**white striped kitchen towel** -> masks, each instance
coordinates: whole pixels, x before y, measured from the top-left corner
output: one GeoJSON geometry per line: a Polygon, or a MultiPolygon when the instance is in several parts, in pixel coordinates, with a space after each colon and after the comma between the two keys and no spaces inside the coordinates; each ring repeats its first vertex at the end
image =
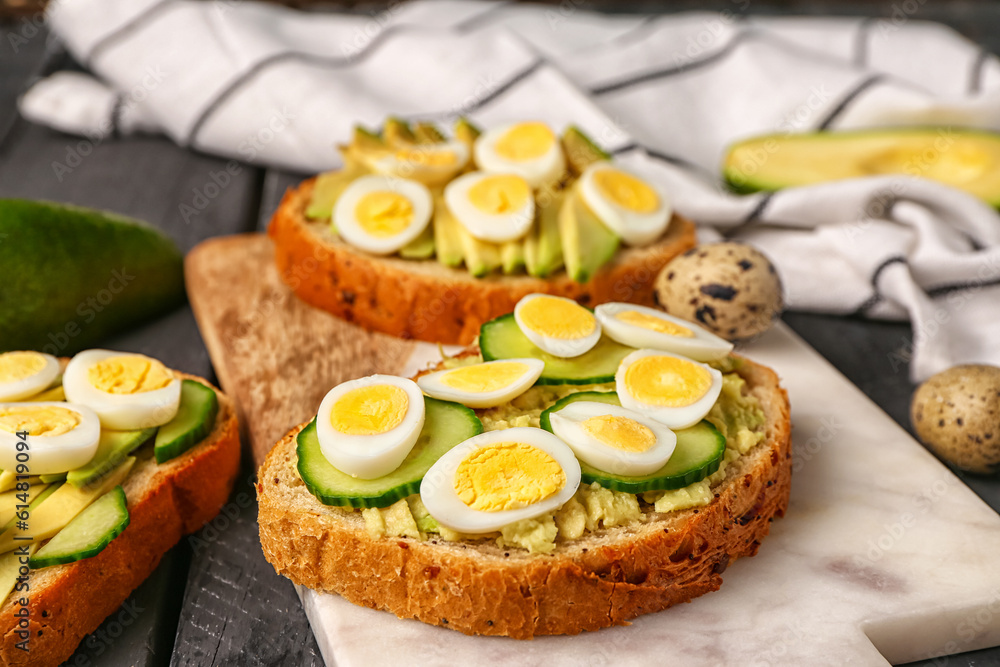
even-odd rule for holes
{"type": "Polygon", "coordinates": [[[50,12],[51,28],[93,75],[59,72],[35,84],[20,101],[24,117],[68,132],[99,137],[117,132],[156,131],[196,150],[309,173],[337,166],[334,144],[346,140],[354,123],[377,125],[388,115],[444,121],[465,113],[482,125],[527,118],[544,119],[559,128],[575,123],[633,168],[661,182],[679,211],[700,223],[703,240],[723,235],[756,244],[772,257],[783,276],[790,308],[913,321],[913,340],[902,340],[895,362],[912,356],[911,375],[917,380],[957,363],[1000,361],[1000,215],[971,196],[916,177],[873,177],[747,196],[732,195],[719,185],[719,164],[730,142],[759,133],[904,125],[940,124],[945,147],[950,127],[971,126],[1000,130],[1000,61],[944,26],[913,20],[903,12],[886,19],[816,18],[742,18],[735,13],[693,13],[661,16],[605,15],[580,10],[578,0],[547,6],[441,0],[391,5],[379,14],[313,14],[239,0],[59,0],[50,12]]]}

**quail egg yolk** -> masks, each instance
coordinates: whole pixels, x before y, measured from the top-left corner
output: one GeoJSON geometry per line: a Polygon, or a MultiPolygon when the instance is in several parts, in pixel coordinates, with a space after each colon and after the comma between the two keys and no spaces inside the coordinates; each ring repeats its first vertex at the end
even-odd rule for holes
{"type": "Polygon", "coordinates": [[[485,393],[500,390],[513,383],[523,376],[529,369],[527,365],[517,362],[502,362],[486,365],[477,365],[458,368],[441,376],[441,382],[451,388],[472,393],[485,393]]]}
{"type": "Polygon", "coordinates": [[[638,359],[629,366],[624,375],[624,383],[629,393],[637,400],[648,405],[667,407],[684,407],[695,403],[711,389],[712,377],[708,370],[698,364],[674,357],[664,356],[648,356],[638,359]]]}
{"type": "Polygon", "coordinates": [[[108,393],[122,395],[138,394],[164,388],[174,379],[170,371],[159,361],[138,355],[123,355],[104,359],[92,365],[88,370],[88,380],[98,390],[108,393]]]}
{"type": "Polygon", "coordinates": [[[622,208],[639,213],[652,213],[660,207],[660,200],[655,190],[638,178],[618,170],[612,169],[602,169],[594,174],[594,182],[604,197],[622,208]]]}
{"type": "Polygon", "coordinates": [[[363,196],[356,205],[355,214],[358,223],[363,230],[373,237],[384,238],[395,236],[408,228],[414,218],[414,211],[413,206],[409,199],[399,193],[388,191],[373,191],[363,196]]]}
{"type": "Polygon", "coordinates": [[[616,319],[628,324],[661,333],[673,336],[690,338],[695,336],[692,330],[667,320],[634,310],[627,310],[616,315],[616,319]]]}
{"type": "Polygon", "coordinates": [[[501,157],[508,160],[518,162],[536,159],[546,154],[551,148],[555,140],[552,130],[542,122],[529,122],[516,125],[504,134],[497,142],[495,146],[495,152],[501,157]]]}
{"type": "Polygon", "coordinates": [[[61,435],[73,430],[79,425],[81,420],[79,414],[69,409],[55,406],[34,407],[30,406],[18,406],[0,410],[0,429],[12,433],[26,431],[32,436],[54,436],[61,435]]]}
{"type": "Polygon", "coordinates": [[[392,430],[402,422],[409,408],[409,400],[405,391],[400,387],[386,384],[359,387],[347,392],[336,401],[330,412],[330,422],[335,430],[346,435],[376,435],[392,430]]]}
{"type": "Polygon", "coordinates": [[[590,335],[596,328],[596,319],[592,313],[585,308],[574,303],[558,298],[540,296],[525,302],[520,311],[520,318],[524,325],[533,331],[548,337],[559,339],[577,339],[590,335]]]}
{"type": "Polygon", "coordinates": [[[585,419],[580,425],[585,432],[603,444],[621,450],[629,452],[644,452],[650,449],[656,442],[656,436],[650,428],[630,418],[613,415],[601,415],[585,419]]]}
{"type": "Polygon", "coordinates": [[[561,490],[566,485],[566,475],[559,463],[550,455],[541,449],[525,443],[513,442],[500,442],[475,450],[458,465],[454,477],[454,488],[457,495],[467,506],[478,511],[493,512],[526,507],[546,499],[561,490]]]}
{"type": "Polygon", "coordinates": [[[32,376],[41,371],[46,365],[46,359],[39,353],[28,351],[17,351],[0,354],[0,384],[15,382],[32,376]]]}
{"type": "Polygon", "coordinates": [[[476,209],[484,213],[492,215],[499,215],[515,213],[523,208],[531,194],[530,188],[525,180],[519,176],[507,175],[496,175],[483,178],[468,189],[468,199],[476,209]]]}

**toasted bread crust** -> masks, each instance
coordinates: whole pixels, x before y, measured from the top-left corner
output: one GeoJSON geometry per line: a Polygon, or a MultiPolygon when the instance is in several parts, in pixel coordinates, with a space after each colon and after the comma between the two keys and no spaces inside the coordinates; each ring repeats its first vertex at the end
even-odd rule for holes
{"type": "Polygon", "coordinates": [[[676,214],[665,234],[653,246],[623,249],[586,284],[578,284],[562,272],[547,280],[522,275],[475,278],[463,269],[449,268],[433,260],[406,260],[395,257],[375,257],[347,245],[330,233],[326,222],[309,222],[304,213],[312,194],[313,178],[286,192],[267,230],[275,244],[277,265],[284,281],[306,302],[362,327],[404,338],[451,344],[471,344],[483,323],[511,311],[524,295],[539,292],[570,297],[589,307],[609,301],[627,301],[654,306],[654,281],[659,271],[670,259],[695,245],[694,224],[676,214]]]}
{"type": "Polygon", "coordinates": [[[609,528],[559,546],[553,555],[534,555],[518,550],[501,550],[488,543],[461,543],[393,537],[371,538],[361,522],[330,511],[312,498],[289,507],[289,494],[309,493],[281,470],[295,467],[295,437],[302,426],[294,429],[273,448],[260,469],[258,486],[260,535],[264,553],[277,572],[300,584],[317,590],[336,593],[357,604],[473,634],[530,638],[537,635],[572,634],[625,623],[640,615],[660,610],[720,588],[723,572],[733,559],[755,554],[774,517],[783,515],[788,503],[791,472],[790,428],[788,398],[771,370],[748,361],[740,371],[761,404],[767,418],[766,439],[728,469],[726,480],[715,488],[716,499],[705,507],[658,515],[638,527],[609,528]]]}
{"type": "MultiPolygon", "coordinates": [[[[204,441],[184,454],[164,464],[157,464],[151,456],[137,461],[123,485],[128,501],[130,522],[125,531],[96,556],[72,563],[31,571],[28,592],[12,594],[0,608],[0,664],[42,666],[59,664],[71,657],[82,639],[94,630],[127,599],[133,590],[153,572],[163,555],[185,535],[197,530],[216,515],[229,496],[239,469],[240,449],[237,419],[231,401],[217,389],[220,407],[214,429],[204,441]],[[17,596],[30,597],[29,651],[18,650],[17,620],[14,614],[19,608],[14,601],[17,596]]],[[[182,377],[209,384],[200,378],[178,373],[182,377]]]]}

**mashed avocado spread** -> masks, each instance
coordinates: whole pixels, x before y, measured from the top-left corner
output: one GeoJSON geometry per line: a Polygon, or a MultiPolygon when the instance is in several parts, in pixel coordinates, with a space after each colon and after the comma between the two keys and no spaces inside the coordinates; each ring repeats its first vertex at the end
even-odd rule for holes
{"type": "MultiPolygon", "coordinates": [[[[737,358],[729,357],[712,364],[724,373],[722,390],[719,399],[705,418],[715,426],[726,439],[726,452],[717,472],[702,480],[680,489],[649,492],[638,495],[609,490],[596,483],[581,485],[574,497],[557,510],[541,516],[507,525],[498,532],[485,535],[464,535],[438,525],[427,511],[418,495],[413,495],[386,508],[373,508],[360,510],[371,537],[396,536],[426,539],[429,533],[448,541],[494,539],[500,548],[522,548],[534,553],[552,553],[558,541],[577,539],[587,532],[646,520],[653,515],[643,511],[643,506],[652,506],[653,511],[662,513],[706,505],[715,497],[711,489],[725,480],[727,467],[764,439],[765,416],[756,397],[745,392],[745,381],[735,372],[740,362],[737,358]]],[[[535,386],[508,404],[478,412],[485,431],[525,426],[539,427],[540,414],[558,400],[570,394],[582,391],[615,391],[614,383],[593,385],[535,386]]],[[[448,367],[483,361],[475,356],[446,361],[448,367]]]]}

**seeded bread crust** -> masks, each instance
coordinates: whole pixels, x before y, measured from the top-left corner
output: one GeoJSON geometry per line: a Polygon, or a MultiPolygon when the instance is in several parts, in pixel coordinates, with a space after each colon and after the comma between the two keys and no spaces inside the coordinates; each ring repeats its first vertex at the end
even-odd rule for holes
{"type": "Polygon", "coordinates": [[[651,516],[646,523],[600,530],[573,541],[558,544],[553,555],[532,554],[520,549],[500,549],[493,541],[453,542],[394,537],[370,538],[359,512],[349,513],[322,505],[309,493],[297,473],[295,437],[305,424],[295,428],[276,444],[260,468],[257,485],[260,538],[265,556],[278,572],[300,585],[340,595],[357,604],[471,634],[498,635],[527,639],[537,635],[572,634],[623,624],[640,615],[657,611],[719,589],[726,566],[736,558],[755,555],[774,517],[782,517],[788,504],[791,470],[789,403],[776,375],[768,368],[746,361],[740,371],[751,393],[758,397],[766,417],[766,439],[726,469],[726,479],[714,489],[716,497],[708,506],[663,514],[646,509],[651,516]]]}
{"type": "Polygon", "coordinates": [[[313,178],[287,191],[270,223],[268,233],[275,245],[277,266],[283,279],[303,301],[365,328],[405,338],[450,344],[472,344],[482,324],[510,311],[523,296],[538,292],[566,296],[591,307],[609,301],[625,301],[654,306],[654,283],[658,272],[669,260],[695,245],[694,224],[676,214],[661,239],[647,247],[623,249],[586,284],[578,284],[562,272],[547,280],[524,275],[475,278],[464,269],[447,267],[434,260],[408,260],[395,257],[377,257],[347,245],[331,232],[327,221],[310,221],[304,216],[315,183],[313,178]]]}
{"type": "MultiPolygon", "coordinates": [[[[96,556],[72,563],[30,571],[29,591],[11,595],[0,608],[0,665],[56,666],[71,657],[82,639],[96,628],[126,600],[133,590],[153,572],[163,555],[185,535],[196,531],[216,515],[229,496],[239,468],[240,448],[237,419],[231,401],[216,388],[219,401],[219,410],[213,430],[205,440],[184,454],[168,462],[158,465],[146,446],[123,484],[131,520],[127,529],[96,556]],[[18,649],[15,644],[23,640],[18,633],[15,597],[29,597],[29,652],[18,649]]],[[[177,372],[180,377],[208,384],[206,380],[177,372]]]]}

